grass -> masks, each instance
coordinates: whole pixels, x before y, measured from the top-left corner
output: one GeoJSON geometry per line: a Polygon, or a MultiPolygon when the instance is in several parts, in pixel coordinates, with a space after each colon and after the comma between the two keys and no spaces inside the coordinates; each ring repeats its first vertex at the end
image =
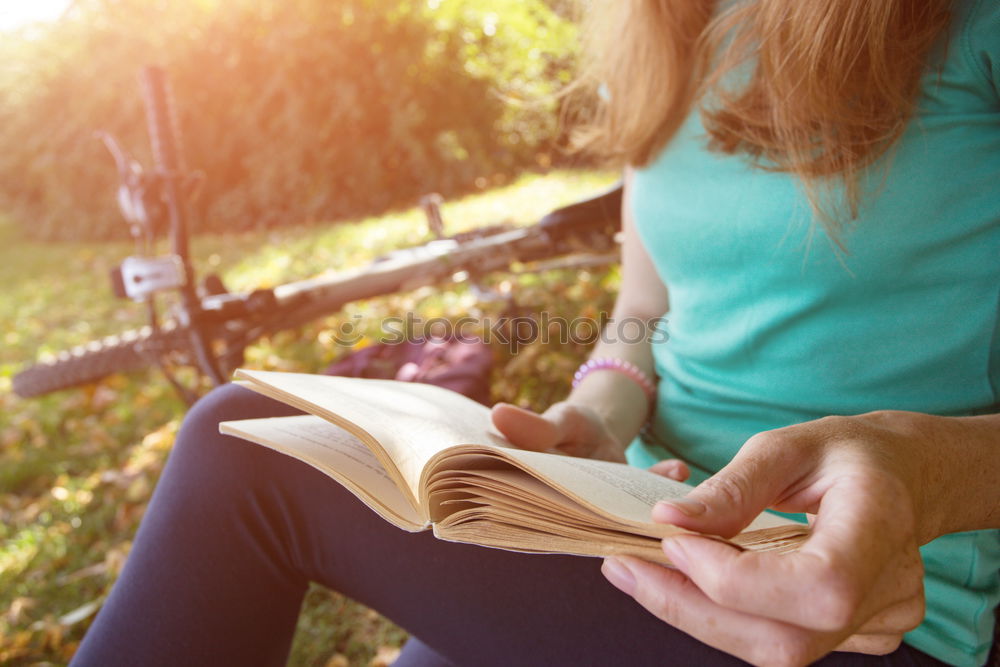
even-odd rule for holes
{"type": "MultiPolygon", "coordinates": [[[[161,377],[151,372],[111,377],[98,385],[22,401],[10,393],[11,376],[30,359],[144,323],[142,307],[112,298],[105,279],[110,268],[130,252],[129,244],[46,244],[20,240],[11,223],[0,220],[0,280],[6,288],[0,302],[3,341],[0,357],[0,664],[66,664],[126,560],[133,536],[183,416],[184,407],[161,377]]],[[[337,268],[359,266],[385,251],[428,240],[420,212],[414,210],[348,223],[196,239],[193,245],[199,271],[217,271],[233,289],[276,284],[337,268]]],[[[343,312],[261,342],[247,351],[247,366],[316,372],[346,351],[331,344],[331,334],[345,320],[373,323],[381,317],[413,311],[427,317],[458,317],[471,312],[484,313],[501,305],[479,303],[465,286],[453,285],[350,304],[343,312]]],[[[318,586],[307,595],[290,660],[291,665],[382,664],[406,634],[371,611],[318,586]]],[[[529,223],[554,207],[594,193],[612,180],[607,174],[564,172],[525,178],[510,186],[445,205],[444,216],[450,233],[502,220],[529,223]]],[[[492,384],[494,398],[540,409],[566,393],[572,370],[587,351],[579,347],[537,343],[525,347],[514,357],[499,349],[492,384]]],[[[617,281],[616,270],[491,276],[487,285],[515,295],[519,307],[572,316],[609,309],[617,281]]]]}

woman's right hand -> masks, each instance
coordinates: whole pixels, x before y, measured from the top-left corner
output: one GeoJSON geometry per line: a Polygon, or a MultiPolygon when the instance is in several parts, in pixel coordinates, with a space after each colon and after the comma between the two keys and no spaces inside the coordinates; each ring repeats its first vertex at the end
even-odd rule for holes
{"type": "MultiPolygon", "coordinates": [[[[561,402],[553,405],[542,415],[507,403],[497,403],[492,410],[492,420],[497,429],[514,445],[520,448],[536,451],[548,451],[573,456],[626,463],[623,445],[614,437],[601,417],[592,409],[584,405],[568,402],[561,402]]],[[[667,459],[654,464],[649,471],[680,482],[686,481],[691,474],[687,464],[678,459],[667,459]]]]}
{"type": "Polygon", "coordinates": [[[620,462],[625,462],[624,446],[611,432],[603,419],[592,409],[584,405],[562,401],[552,405],[541,415],[529,410],[506,403],[498,403],[492,407],[492,423],[513,445],[526,450],[555,452],[566,455],[620,462]]]}

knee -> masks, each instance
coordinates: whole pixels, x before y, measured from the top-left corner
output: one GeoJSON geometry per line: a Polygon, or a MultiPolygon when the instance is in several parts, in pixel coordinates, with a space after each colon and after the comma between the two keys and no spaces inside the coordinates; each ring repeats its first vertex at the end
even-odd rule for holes
{"type": "Polygon", "coordinates": [[[229,420],[245,419],[270,416],[277,414],[288,407],[236,384],[229,383],[215,388],[196,402],[185,417],[182,430],[195,430],[202,431],[206,429],[217,431],[219,422],[229,420]]]}
{"type": "Polygon", "coordinates": [[[296,413],[293,409],[235,384],[227,384],[214,389],[196,402],[186,415],[175,442],[168,469],[182,469],[190,476],[195,469],[206,475],[211,470],[217,475],[223,471],[256,467],[256,461],[266,450],[242,442],[219,432],[219,425],[222,421],[278,416],[296,413]]]}
{"type": "Polygon", "coordinates": [[[185,418],[185,422],[197,422],[207,419],[239,419],[247,410],[246,404],[256,401],[257,395],[253,392],[237,384],[228,383],[213,389],[197,401],[189,411],[185,418]]]}
{"type": "Polygon", "coordinates": [[[294,409],[251,391],[239,385],[230,383],[216,388],[197,401],[185,417],[178,436],[177,443],[213,441],[224,437],[219,434],[219,423],[223,421],[278,416],[285,414],[294,414],[294,409]]]}

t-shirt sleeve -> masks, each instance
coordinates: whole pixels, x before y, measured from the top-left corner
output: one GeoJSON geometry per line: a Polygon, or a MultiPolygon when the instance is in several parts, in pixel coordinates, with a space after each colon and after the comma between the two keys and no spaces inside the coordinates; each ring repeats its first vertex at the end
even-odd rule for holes
{"type": "Polygon", "coordinates": [[[977,0],[973,9],[968,16],[966,54],[975,69],[984,76],[1000,107],[1000,0],[977,0]]]}

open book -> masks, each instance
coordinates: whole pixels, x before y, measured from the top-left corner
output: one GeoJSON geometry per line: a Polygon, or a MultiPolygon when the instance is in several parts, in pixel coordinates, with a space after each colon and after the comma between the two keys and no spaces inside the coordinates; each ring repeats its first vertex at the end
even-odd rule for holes
{"type": "MultiPolygon", "coordinates": [[[[526,552],[603,556],[627,554],[666,564],[658,539],[686,530],[650,521],[650,510],[658,500],[682,496],[692,487],[628,465],[516,449],[492,426],[489,409],[459,394],[427,384],[276,372],[237,370],[236,380],[247,388],[303,410],[307,415],[222,422],[220,430],[302,460],[342,484],[387,521],[410,532],[432,529],[438,538],[526,552]]],[[[808,531],[800,524],[765,513],[731,542],[749,549],[793,551],[808,531]]]]}

